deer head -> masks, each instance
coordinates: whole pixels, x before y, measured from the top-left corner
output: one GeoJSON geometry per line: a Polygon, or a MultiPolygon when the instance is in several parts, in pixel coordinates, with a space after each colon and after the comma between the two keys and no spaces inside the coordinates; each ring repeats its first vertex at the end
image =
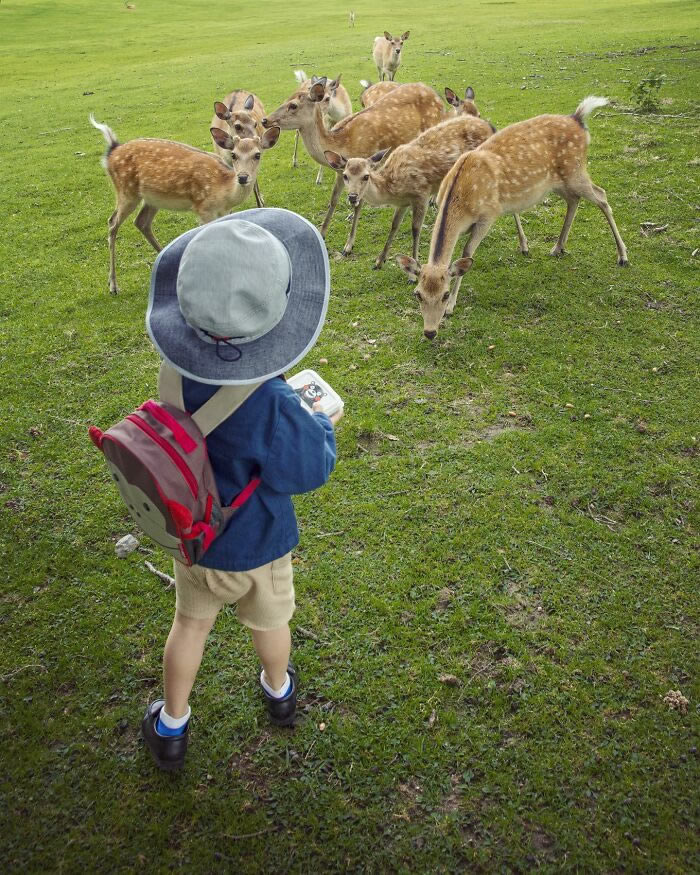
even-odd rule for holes
{"type": "Polygon", "coordinates": [[[232,136],[237,136],[242,138],[249,137],[253,137],[257,135],[257,121],[251,113],[254,105],[254,96],[250,94],[243,105],[243,109],[233,112],[223,102],[217,101],[214,105],[214,111],[216,116],[220,119],[227,122],[232,136]]]}
{"type": "Polygon", "coordinates": [[[351,206],[356,206],[364,196],[370,181],[372,170],[376,169],[390,150],[385,149],[376,153],[368,159],[362,158],[352,158],[348,160],[334,152],[328,150],[324,153],[329,165],[336,170],[343,170],[343,179],[348,195],[348,200],[351,206]]]}
{"type": "Polygon", "coordinates": [[[480,117],[480,113],[474,101],[474,91],[471,86],[466,88],[464,99],[460,99],[453,90],[447,87],[445,89],[445,97],[447,102],[454,107],[458,114],[469,115],[480,117]]]}
{"type": "Polygon", "coordinates": [[[262,119],[262,125],[266,128],[276,126],[283,130],[293,130],[312,119],[317,104],[322,102],[326,93],[326,77],[321,77],[309,87],[308,91],[299,90],[295,92],[276,110],[269,116],[262,119]]]}
{"type": "Polygon", "coordinates": [[[419,302],[424,325],[424,335],[430,340],[434,339],[447,309],[450,296],[450,283],[453,278],[461,276],[469,270],[473,262],[472,258],[468,257],[458,259],[449,267],[437,264],[427,264],[422,266],[413,258],[401,255],[396,257],[396,261],[412,282],[416,282],[415,296],[419,302]]]}
{"type": "Polygon", "coordinates": [[[263,151],[272,147],[276,144],[280,134],[280,127],[272,127],[265,131],[262,137],[257,136],[242,138],[236,136],[232,137],[218,128],[212,127],[210,131],[212,136],[219,147],[231,152],[232,166],[233,171],[236,175],[238,183],[242,186],[252,186],[256,180],[263,151]]]}
{"type": "Polygon", "coordinates": [[[410,33],[411,32],[407,31],[399,37],[394,38],[388,31],[384,31],[384,36],[386,40],[392,44],[392,49],[391,49],[393,57],[398,58],[400,55],[403,44],[409,37],[410,33]]]}

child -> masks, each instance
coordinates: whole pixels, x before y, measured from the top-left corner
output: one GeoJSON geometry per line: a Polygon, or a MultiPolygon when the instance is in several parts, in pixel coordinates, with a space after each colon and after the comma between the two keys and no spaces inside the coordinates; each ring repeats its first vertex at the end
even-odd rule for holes
{"type": "Polygon", "coordinates": [[[188,700],[214,620],[223,604],[237,604],[237,618],[249,628],[262,666],[260,682],[271,722],[285,727],[294,723],[298,678],[289,660],[291,645],[289,621],[295,609],[291,552],[299,538],[291,495],[315,489],[325,484],[335,465],[336,452],[333,421],[317,409],[310,415],[280,375],[300,361],[315,343],[327,313],[330,275],[325,245],[317,230],[305,218],[283,209],[253,209],[230,215],[184,234],[162,251],[154,265],[146,322],[150,337],[165,363],[161,372],[161,395],[177,393],[187,411],[194,412],[222,385],[240,385],[243,404],[207,437],[208,452],[223,504],[229,504],[255,476],[262,481],[197,565],[189,567],[175,561],[176,610],[163,658],[164,699],[149,704],[142,722],[142,735],[158,766],[169,771],[183,767],[188,742],[190,711],[188,700]]]}

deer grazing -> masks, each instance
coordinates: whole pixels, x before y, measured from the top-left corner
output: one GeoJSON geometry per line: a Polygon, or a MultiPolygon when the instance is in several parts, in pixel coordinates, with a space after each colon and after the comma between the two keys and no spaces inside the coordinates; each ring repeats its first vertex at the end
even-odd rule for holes
{"type": "MultiPolygon", "coordinates": [[[[340,82],[342,73],[333,80],[329,80],[325,77],[313,76],[309,79],[303,70],[296,70],[294,74],[300,86],[300,90],[306,92],[315,83],[325,79],[325,93],[321,105],[327,119],[332,123],[336,123],[352,113],[352,106],[349,94],[345,88],[340,82]]],[[[297,152],[299,136],[298,128],[295,133],[295,137],[292,167],[297,168],[297,152]]],[[[323,166],[320,166],[316,178],[316,184],[321,184],[323,176],[323,166]]]]}
{"type": "MultiPolygon", "coordinates": [[[[444,106],[441,99],[434,90],[421,83],[406,84],[387,95],[377,104],[347,117],[329,130],[325,126],[320,105],[326,90],[323,80],[312,85],[307,93],[297,92],[262,122],[265,127],[277,126],[284,130],[299,130],[307,150],[313,159],[323,166],[329,166],[324,153],[330,150],[346,157],[367,157],[382,149],[390,148],[408,142],[424,130],[444,119],[444,106]]],[[[342,173],[338,172],[326,215],[320,233],[325,237],[343,186],[342,173]]],[[[353,226],[358,221],[359,205],[353,218],[353,226]]]]}
{"type": "Polygon", "coordinates": [[[381,82],[386,78],[393,81],[401,61],[401,53],[404,41],[409,38],[410,32],[406,31],[401,37],[394,37],[386,30],[383,36],[375,37],[373,48],[373,57],[381,82]]]}
{"type": "MultiPolygon", "coordinates": [[[[255,94],[242,90],[235,90],[226,96],[223,101],[216,101],[214,105],[214,115],[212,119],[210,131],[214,128],[218,129],[232,137],[249,138],[262,136],[263,132],[261,121],[265,114],[265,110],[263,104],[255,94]]],[[[231,154],[229,150],[221,147],[212,132],[215,153],[230,166],[231,162],[231,154]]],[[[254,192],[258,208],[265,205],[256,180],[254,187],[254,192]]]]}
{"type": "Polygon", "coordinates": [[[606,217],[616,244],[618,266],[628,266],[627,251],[617,228],[604,190],[591,181],[586,168],[587,148],[591,139],[585,121],[593,110],[609,103],[606,98],[586,97],[572,115],[543,115],[508,126],[492,136],[477,149],[460,157],[443,181],[438,195],[439,209],[432,235],[428,263],[422,267],[413,257],[397,256],[398,265],[417,283],[415,295],[420,302],[426,338],[434,339],[443,315],[451,315],[454,309],[462,275],[472,267],[474,253],[496,219],[505,213],[520,212],[536,204],[552,191],[561,196],[567,203],[566,216],[558,239],[550,254],[561,256],[581,197],[597,205],[606,217]],[[471,232],[461,257],[450,266],[450,261],[460,233],[471,232]],[[450,278],[456,279],[450,292],[450,278]]]}
{"type": "MultiPolygon", "coordinates": [[[[417,260],[420,234],[430,197],[437,192],[444,177],[462,154],[477,147],[492,135],[494,129],[487,121],[468,115],[449,119],[425,131],[409,143],[396,148],[381,167],[377,169],[387,150],[381,151],[369,158],[352,158],[348,160],[333,152],[325,152],[328,163],[337,170],[342,171],[350,205],[355,208],[361,200],[373,206],[392,205],[395,209],[392,225],[383,250],[375,260],[374,269],[380,269],[386,261],[388,250],[408,208],[412,208],[413,258],[417,260]]],[[[522,253],[527,254],[527,243],[516,213],[515,219],[522,253]]],[[[348,238],[344,252],[351,252],[355,236],[348,238]]]]}
{"type": "Polygon", "coordinates": [[[101,132],[108,146],[102,162],[114,186],[116,197],[116,207],[108,222],[110,259],[109,288],[114,295],[118,292],[115,262],[116,237],[120,226],[142,201],[143,203],[135,221],[136,226],[157,252],[161,248],[150,227],[159,209],[194,211],[202,224],[224,215],[251,195],[259,169],[262,151],[275,145],[280,133],[279,128],[271,127],[260,137],[233,138],[216,128],[211,129],[219,147],[231,152],[231,167],[215,155],[181,143],[159,139],[135,139],[121,145],[108,125],[98,123],[91,114],[90,123],[101,132]]]}

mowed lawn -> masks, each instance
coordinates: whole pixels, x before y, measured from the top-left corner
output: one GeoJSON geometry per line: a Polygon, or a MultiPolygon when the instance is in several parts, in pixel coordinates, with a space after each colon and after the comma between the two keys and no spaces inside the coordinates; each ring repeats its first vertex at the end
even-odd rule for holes
{"type": "MultiPolygon", "coordinates": [[[[0,595],[0,846],[3,871],[460,872],[691,872],[698,867],[698,468],[699,24],[697,3],[640,0],[354,3],[354,29],[345,4],[158,0],[42,2],[3,0],[0,11],[2,233],[0,237],[0,533],[5,579],[0,595]],[[104,141],[87,122],[91,111],[123,140],[141,136],[167,137],[208,148],[212,103],[236,87],[254,89],[270,112],[294,90],[293,69],[342,77],[359,109],[360,77],[376,78],[370,55],[375,34],[411,30],[398,80],[474,89],[481,113],[499,127],[544,112],[570,113],[590,93],[615,101],[591,117],[590,173],[606,191],[630,257],[630,269],[617,268],[613,241],[601,212],[582,202],[564,259],[547,257],[561,227],[565,204],[553,196],[523,217],[532,257],[520,257],[511,219],[500,220],[478,251],[454,313],[433,344],[426,341],[412,289],[391,259],[380,273],[370,270],[390,225],[390,210],[365,210],[352,257],[338,257],[349,226],[344,198],[328,234],[333,290],[326,328],[305,365],[318,368],[346,400],[336,473],[325,489],[296,501],[303,536],[295,554],[298,611],[293,623],[294,655],[301,677],[301,718],[293,733],[268,727],[257,687],[257,661],[232,612],[221,613],[192,700],[194,719],[186,769],[176,777],[159,774],[138,739],[144,704],[160,692],[160,659],[175,599],[143,566],[144,558],[168,572],[168,561],[154,549],[117,560],[113,542],[134,529],[86,432],[90,423],[106,427],[156,391],[157,358],[144,331],[144,316],[153,251],[129,220],[117,239],[120,296],[108,295],[106,225],[114,195],[99,163],[104,141]],[[634,114],[629,90],[653,70],[665,74],[660,114],[634,114]],[[689,699],[686,714],[663,701],[671,689],[689,699]],[[654,222],[663,230],[643,236],[642,222],[654,222]]],[[[314,186],[316,167],[302,149],[299,169],[291,170],[292,133],[263,157],[260,184],[268,205],[292,208],[320,224],[333,180],[314,186]]],[[[159,213],[153,227],[164,244],[196,223],[193,214],[159,213]]],[[[408,221],[392,251],[411,254],[408,221]]],[[[425,259],[434,212],[430,209],[420,246],[425,259]]]]}

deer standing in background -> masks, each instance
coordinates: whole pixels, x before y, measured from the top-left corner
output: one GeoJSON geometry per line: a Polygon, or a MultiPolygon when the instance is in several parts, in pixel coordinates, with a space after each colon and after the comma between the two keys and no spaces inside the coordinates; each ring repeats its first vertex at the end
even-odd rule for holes
{"type": "MultiPolygon", "coordinates": [[[[329,80],[325,77],[313,76],[309,79],[303,70],[296,70],[294,74],[300,86],[300,91],[307,92],[311,85],[325,79],[325,92],[322,102],[322,109],[331,123],[336,123],[352,113],[352,106],[350,97],[345,87],[340,84],[341,74],[334,80],[329,80]]],[[[292,166],[297,168],[297,152],[299,136],[298,128],[295,133],[295,139],[292,166]]],[[[316,178],[316,184],[321,184],[323,177],[323,166],[320,166],[316,178]]]]}
{"type": "Polygon", "coordinates": [[[460,157],[443,181],[438,195],[439,209],[432,235],[428,263],[422,267],[413,257],[397,256],[399,265],[417,285],[415,294],[420,302],[425,336],[431,339],[435,337],[443,315],[451,315],[454,309],[462,275],[472,266],[474,253],[496,219],[505,213],[521,212],[538,203],[552,190],[567,202],[566,216],[558,239],[550,255],[562,256],[579,201],[583,197],[598,206],[605,216],[615,240],[618,266],[628,266],[627,251],[616,225],[604,190],[591,181],[586,168],[587,147],[591,139],[585,121],[593,110],[609,103],[606,98],[586,97],[572,115],[543,115],[508,126],[491,137],[477,149],[460,157]],[[471,231],[462,256],[450,266],[450,260],[460,234],[471,231]],[[450,281],[454,276],[455,282],[450,292],[450,281]]]}
{"type": "Polygon", "coordinates": [[[373,57],[381,82],[386,78],[392,81],[395,79],[395,75],[401,62],[401,53],[404,41],[409,38],[410,32],[406,31],[401,37],[394,38],[388,31],[384,31],[384,37],[380,36],[375,37],[373,48],[373,57]]]}
{"type": "Polygon", "coordinates": [[[109,288],[114,295],[118,292],[115,262],[116,237],[120,226],[143,200],[143,205],[135,221],[136,226],[158,253],[161,248],[150,227],[159,209],[194,211],[202,224],[227,213],[251,194],[259,170],[262,151],[275,145],[280,133],[279,128],[269,128],[262,137],[234,138],[216,128],[210,129],[219,146],[231,153],[232,167],[215,155],[181,143],[159,139],[135,139],[121,145],[108,125],[98,123],[91,114],[90,123],[101,132],[108,146],[102,162],[114,186],[116,197],[116,207],[108,222],[110,259],[109,288]]]}
{"type": "MultiPolygon", "coordinates": [[[[255,94],[242,90],[235,90],[226,96],[223,101],[216,101],[214,105],[214,115],[211,122],[211,129],[215,153],[231,167],[230,151],[221,147],[213,133],[212,129],[216,128],[232,137],[251,138],[256,136],[261,137],[263,132],[261,121],[265,114],[264,106],[255,94]]],[[[254,187],[254,192],[258,208],[264,206],[264,202],[256,180],[254,187]]]]}
{"type": "MultiPolygon", "coordinates": [[[[443,178],[462,154],[477,147],[492,135],[494,129],[487,121],[467,115],[449,119],[425,131],[409,143],[397,147],[382,166],[377,169],[387,150],[381,151],[370,158],[352,158],[348,160],[333,152],[325,152],[330,166],[342,171],[350,205],[355,207],[361,200],[373,206],[394,206],[395,212],[391,228],[384,247],[374,264],[374,269],[380,269],[385,262],[390,245],[408,208],[412,208],[413,259],[417,259],[420,235],[429,200],[438,190],[443,178]]],[[[515,219],[522,253],[528,254],[527,243],[517,213],[515,219]]],[[[344,252],[351,251],[355,240],[351,236],[346,244],[344,252]]]]}
{"type": "MultiPolygon", "coordinates": [[[[325,127],[320,104],[325,92],[325,82],[314,83],[306,94],[296,93],[262,122],[265,127],[277,126],[284,130],[299,130],[307,150],[313,159],[323,166],[329,166],[324,152],[333,151],[346,157],[367,157],[382,149],[390,148],[409,141],[444,118],[444,107],[441,99],[433,89],[421,83],[407,84],[387,95],[375,105],[347,117],[330,130],[325,127]]],[[[338,172],[328,209],[321,228],[321,234],[325,237],[343,186],[342,173],[338,172]]],[[[357,206],[353,218],[353,228],[356,227],[360,206],[357,206]]]]}
{"type": "Polygon", "coordinates": [[[349,26],[354,28],[355,24],[355,12],[350,10],[349,15],[349,26]]]}

